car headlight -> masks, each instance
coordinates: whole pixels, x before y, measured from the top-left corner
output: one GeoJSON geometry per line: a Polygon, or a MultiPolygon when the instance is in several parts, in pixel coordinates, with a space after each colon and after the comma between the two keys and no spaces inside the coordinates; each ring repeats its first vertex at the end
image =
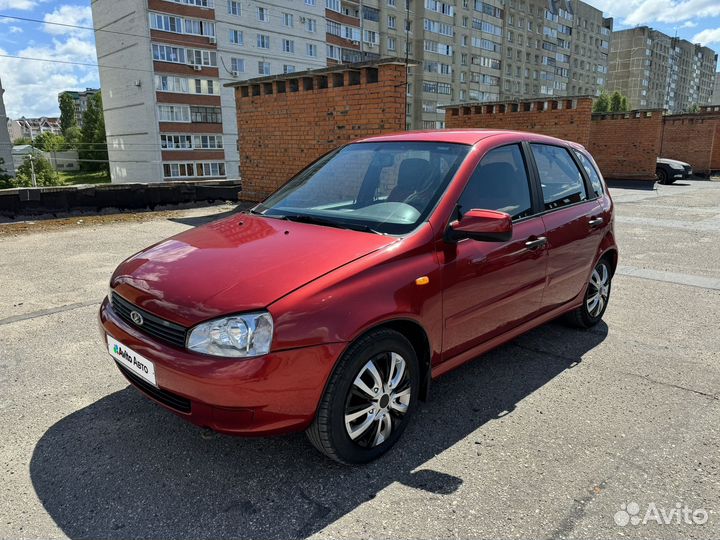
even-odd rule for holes
{"type": "Polygon", "coordinates": [[[673,169],[683,171],[684,169],[685,168],[681,165],[672,163],[668,165],[673,169]]]}
{"type": "Polygon", "coordinates": [[[200,324],[191,329],[187,342],[187,348],[193,351],[211,355],[227,357],[254,357],[269,353],[273,335],[273,323],[272,316],[267,312],[257,312],[222,318],[200,324]]]}

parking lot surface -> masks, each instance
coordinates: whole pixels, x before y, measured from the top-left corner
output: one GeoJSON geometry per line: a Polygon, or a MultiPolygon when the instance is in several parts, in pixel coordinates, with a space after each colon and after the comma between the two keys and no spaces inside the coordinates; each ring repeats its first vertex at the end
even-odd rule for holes
{"type": "Polygon", "coordinates": [[[399,444],[380,461],[355,469],[332,463],[313,450],[302,434],[266,439],[231,438],[196,428],[156,406],[126,384],[105,350],[95,317],[112,271],[123,258],[163,238],[232,211],[231,206],[134,215],[130,220],[71,219],[59,226],[0,226],[0,438],[2,477],[0,484],[0,537],[5,538],[435,538],[720,538],[720,182],[685,181],[653,190],[611,189],[617,205],[616,233],[622,256],[604,322],[587,333],[550,323],[437,380],[399,444]]]}

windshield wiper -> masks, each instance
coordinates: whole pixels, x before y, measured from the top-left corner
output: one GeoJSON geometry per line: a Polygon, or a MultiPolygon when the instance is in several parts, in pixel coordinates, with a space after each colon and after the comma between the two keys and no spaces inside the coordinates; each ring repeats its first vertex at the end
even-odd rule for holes
{"type": "Polygon", "coordinates": [[[289,215],[277,216],[280,219],[291,221],[327,226],[337,228],[354,230],[364,232],[368,232],[376,234],[383,234],[378,231],[366,225],[358,224],[354,224],[338,222],[320,217],[302,214],[287,214],[289,215]]]}

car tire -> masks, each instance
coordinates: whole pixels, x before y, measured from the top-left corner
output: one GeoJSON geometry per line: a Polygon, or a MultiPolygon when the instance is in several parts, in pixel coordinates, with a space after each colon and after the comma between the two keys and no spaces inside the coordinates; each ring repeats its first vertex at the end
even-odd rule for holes
{"type": "Polygon", "coordinates": [[[390,329],[380,329],[369,332],[350,346],[340,360],[331,377],[319,405],[316,417],[306,433],[314,447],[331,459],[346,464],[363,464],[378,458],[392,447],[405,429],[415,409],[419,392],[419,365],[416,352],[408,339],[398,332],[390,329]]]}
{"type": "Polygon", "coordinates": [[[670,176],[666,170],[662,168],[658,168],[656,171],[657,178],[659,183],[663,185],[669,185],[673,183],[674,179],[670,177],[670,176]]]}
{"type": "Polygon", "coordinates": [[[609,261],[605,257],[597,263],[591,274],[590,279],[587,285],[582,305],[566,315],[566,321],[576,327],[586,329],[598,324],[602,318],[607,307],[610,297],[612,281],[612,272],[609,261]]]}

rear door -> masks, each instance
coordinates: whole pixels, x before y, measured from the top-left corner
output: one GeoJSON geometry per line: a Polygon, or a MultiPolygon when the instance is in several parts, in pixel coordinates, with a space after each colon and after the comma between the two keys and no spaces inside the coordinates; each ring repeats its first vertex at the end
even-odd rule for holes
{"type": "Polygon", "coordinates": [[[468,239],[443,243],[443,308],[445,321],[443,348],[445,355],[451,357],[506,331],[529,319],[540,310],[545,278],[547,252],[543,220],[537,213],[535,186],[531,182],[521,144],[511,144],[490,150],[482,159],[458,201],[458,215],[472,209],[500,210],[513,216],[513,236],[508,242],[491,242],[468,239]]]}
{"type": "Polygon", "coordinates": [[[575,156],[568,147],[542,143],[529,143],[531,153],[541,187],[541,202],[544,207],[542,217],[548,242],[547,284],[544,291],[542,303],[545,311],[571,301],[584,289],[602,237],[604,220],[601,207],[575,156]]]}

